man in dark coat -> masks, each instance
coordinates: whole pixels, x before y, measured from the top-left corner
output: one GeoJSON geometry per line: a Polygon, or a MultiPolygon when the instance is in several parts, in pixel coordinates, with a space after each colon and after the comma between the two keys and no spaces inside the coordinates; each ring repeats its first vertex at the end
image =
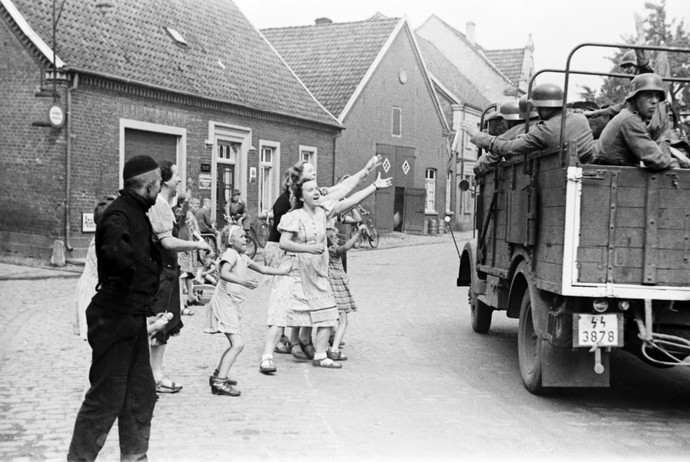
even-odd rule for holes
{"type": "Polygon", "coordinates": [[[155,385],[150,363],[146,313],[157,290],[161,268],[159,255],[153,244],[151,227],[146,212],[155,202],[161,186],[161,174],[157,163],[149,156],[136,156],[126,162],[123,172],[124,188],[117,199],[108,207],[97,226],[95,241],[99,281],[97,292],[86,311],[89,343],[92,348],[92,361],[89,376],[91,386],[78,413],[67,459],[71,461],[94,460],[103,446],[113,423],[118,420],[121,460],[146,460],[152,417],[156,399],[155,385]]]}

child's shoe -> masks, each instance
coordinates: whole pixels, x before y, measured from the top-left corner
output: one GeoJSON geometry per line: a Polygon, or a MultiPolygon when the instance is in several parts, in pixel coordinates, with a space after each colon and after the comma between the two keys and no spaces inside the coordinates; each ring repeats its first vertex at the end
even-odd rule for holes
{"type": "Polygon", "coordinates": [[[241,395],[241,392],[233,387],[228,381],[227,378],[220,379],[216,377],[211,385],[212,394],[217,395],[232,396],[236,397],[241,395]]]}

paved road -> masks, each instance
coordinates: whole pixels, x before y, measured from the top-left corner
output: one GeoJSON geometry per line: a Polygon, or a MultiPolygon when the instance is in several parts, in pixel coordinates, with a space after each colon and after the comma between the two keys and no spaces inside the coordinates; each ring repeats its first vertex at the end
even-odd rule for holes
{"type": "MultiPolygon", "coordinates": [[[[235,364],[241,398],[211,396],[207,379],[226,343],[222,337],[202,333],[203,315],[184,317],[186,325],[181,336],[171,341],[166,361],[168,375],[186,386],[179,395],[162,395],[156,407],[149,456],[151,460],[333,461],[387,460],[617,460],[687,460],[690,449],[690,371],[673,369],[659,372],[624,354],[614,356],[612,389],[567,390],[545,399],[529,395],[520,383],[515,350],[517,322],[496,314],[491,334],[482,337],[470,331],[465,289],[454,288],[457,256],[451,240],[445,239],[438,244],[369,251],[353,251],[349,256],[352,285],[361,309],[352,317],[344,351],[350,358],[340,371],[322,370],[277,354],[278,374],[266,377],[258,372],[268,287],[264,284],[248,297],[245,313],[246,349],[235,364]]],[[[0,460],[63,460],[84,385],[89,359],[89,347],[70,333],[71,306],[76,278],[0,280],[0,460]]],[[[102,460],[118,460],[117,433],[114,428],[102,453],[102,460]]]]}

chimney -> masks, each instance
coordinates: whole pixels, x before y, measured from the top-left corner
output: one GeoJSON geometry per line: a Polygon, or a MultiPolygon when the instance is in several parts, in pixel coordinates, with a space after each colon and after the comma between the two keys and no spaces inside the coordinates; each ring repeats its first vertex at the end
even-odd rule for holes
{"type": "Polygon", "coordinates": [[[315,25],[326,25],[333,24],[333,21],[330,19],[326,17],[315,18],[315,25]]]}
{"type": "Polygon", "coordinates": [[[476,43],[476,39],[475,34],[476,25],[475,22],[471,21],[467,21],[469,22],[466,22],[466,37],[469,42],[473,45],[477,44],[476,43]]]}

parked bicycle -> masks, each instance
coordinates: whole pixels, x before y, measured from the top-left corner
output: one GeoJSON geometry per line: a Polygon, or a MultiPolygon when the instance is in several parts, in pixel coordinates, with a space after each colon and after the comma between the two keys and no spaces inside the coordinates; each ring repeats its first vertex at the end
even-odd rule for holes
{"type": "Polygon", "coordinates": [[[379,244],[379,233],[374,223],[370,213],[360,205],[358,211],[362,215],[363,219],[361,223],[357,225],[353,225],[351,228],[351,233],[354,233],[358,226],[361,231],[359,242],[355,242],[355,247],[364,242],[368,242],[371,248],[377,248],[379,244]]]}
{"type": "Polygon", "coordinates": [[[269,236],[272,223],[272,212],[265,209],[250,226],[249,232],[261,248],[265,248],[269,236]]]}

